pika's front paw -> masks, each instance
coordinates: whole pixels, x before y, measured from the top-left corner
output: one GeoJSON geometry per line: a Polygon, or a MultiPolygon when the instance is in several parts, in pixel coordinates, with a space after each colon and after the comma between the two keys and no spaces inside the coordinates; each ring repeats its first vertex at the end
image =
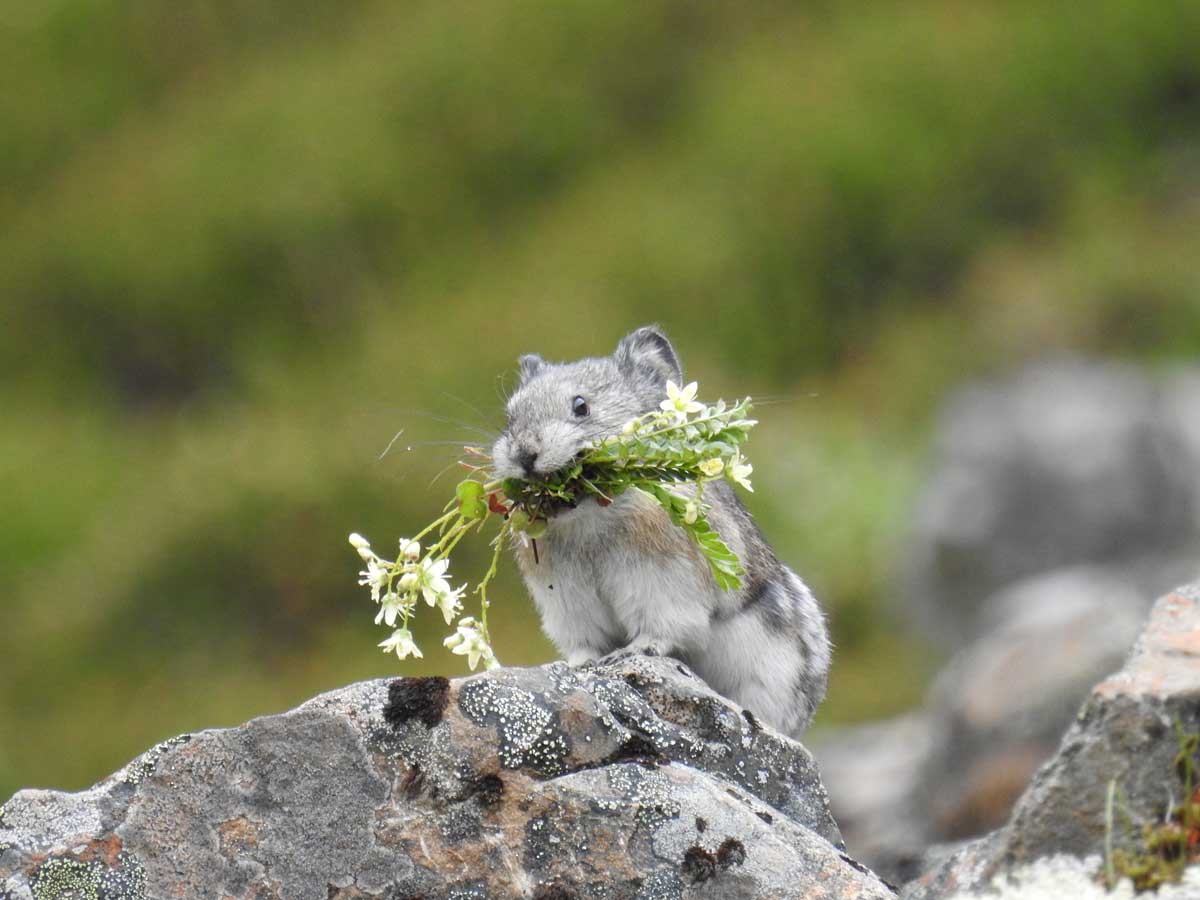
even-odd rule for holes
{"type": "Polygon", "coordinates": [[[625,661],[637,655],[651,656],[655,657],[668,655],[666,649],[660,644],[656,642],[637,642],[612,652],[600,658],[597,664],[607,664],[625,661]]]}
{"type": "Polygon", "coordinates": [[[598,652],[585,650],[572,652],[565,654],[565,660],[572,668],[597,662],[601,659],[598,652]]]}

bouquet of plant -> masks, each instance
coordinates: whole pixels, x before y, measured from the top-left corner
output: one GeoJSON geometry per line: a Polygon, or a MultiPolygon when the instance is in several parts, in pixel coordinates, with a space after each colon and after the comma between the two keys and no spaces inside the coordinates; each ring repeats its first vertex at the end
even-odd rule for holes
{"type": "Polygon", "coordinates": [[[366,565],[358,583],[367,586],[378,609],[375,621],[394,630],[379,646],[401,658],[422,656],[409,626],[422,600],[441,611],[447,625],[455,623],[455,630],[443,643],[456,654],[466,655],[471,671],[482,661],[486,669],[499,666],[488,633],[488,587],[496,573],[502,548],[509,539],[531,540],[534,551],[552,516],[589,498],[604,506],[629,489],[641,491],[658,501],[674,523],[688,533],[705,556],[717,583],[726,590],[738,587],[743,570],[738,559],[708,522],[704,485],[724,477],[752,491],[749,477],[753,469],[741,453],[755,420],[750,418],[751,400],[707,406],[695,400],[697,383],[682,388],[668,381],[666,398],[657,409],[629,422],[618,433],[599,439],[552,476],[527,479],[495,478],[488,455],[476,447],[465,447],[468,458],[459,463],[469,472],[439,517],[411,538],[401,538],[395,559],[382,558],[360,534],[348,538],[366,565]],[[461,616],[466,586],[450,587],[449,554],[470,531],[480,532],[497,522],[490,565],[472,592],[479,596],[479,617],[461,616]]]}

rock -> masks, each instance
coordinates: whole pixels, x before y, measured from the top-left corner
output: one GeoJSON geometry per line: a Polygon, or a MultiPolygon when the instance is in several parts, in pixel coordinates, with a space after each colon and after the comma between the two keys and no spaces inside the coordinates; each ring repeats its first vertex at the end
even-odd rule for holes
{"type": "Polygon", "coordinates": [[[916,804],[926,811],[929,841],[939,843],[973,837],[1002,825],[1038,767],[1051,757],[1091,685],[1121,666],[1144,621],[1149,604],[1132,584],[1099,567],[1080,567],[1026,579],[999,594],[989,605],[1000,623],[951,661],[935,681],[930,700],[936,739],[921,768],[915,793],[916,804]]]}
{"type": "Polygon", "coordinates": [[[287,713],[167,741],[84,793],[22,790],[0,809],[0,898],[134,898],[179,896],[313,898],[538,898],[542,900],[643,898],[890,897],[887,887],[844,854],[814,761],[801,745],[759,724],[753,715],[718,696],[674,660],[635,657],[580,670],[558,663],[532,669],[502,669],[462,679],[416,678],[366,682],[320,696],[287,713]]]}
{"type": "MultiPolygon", "coordinates": [[[[1119,819],[1142,823],[1162,822],[1169,802],[1180,802],[1183,788],[1176,774],[1176,757],[1181,748],[1176,725],[1186,733],[1200,732],[1200,582],[1160,599],[1123,670],[1094,687],[1052,760],[1043,767],[1020,798],[1007,825],[987,837],[969,844],[942,864],[904,888],[904,897],[925,900],[949,896],[957,891],[978,889],[995,877],[1011,873],[1043,857],[1062,853],[1080,859],[1103,854],[1109,830],[1106,821],[1109,785],[1114,782],[1122,795],[1119,819]]],[[[1126,838],[1126,829],[1118,828],[1110,833],[1118,847],[1126,838]]]]}
{"type": "Polygon", "coordinates": [[[924,709],[887,722],[844,728],[814,740],[813,748],[832,798],[834,814],[853,854],[890,881],[904,882],[918,873],[930,845],[961,841],[1002,825],[1038,767],[1052,755],[1090,687],[1120,666],[1143,623],[1149,602],[1118,574],[1099,567],[1079,567],[1028,578],[1001,593],[988,605],[998,624],[953,658],[937,678],[924,709]]]}
{"type": "Polygon", "coordinates": [[[883,721],[826,730],[814,736],[812,749],[830,793],[832,808],[846,841],[848,850],[883,878],[894,883],[903,883],[925,870],[918,867],[931,839],[927,810],[918,803],[918,791],[925,760],[936,751],[938,737],[931,714],[916,712],[883,721]]]}
{"type": "MultiPolygon", "coordinates": [[[[1043,858],[998,877],[983,890],[955,894],[953,900],[1082,900],[1134,900],[1136,893],[1130,880],[1120,881],[1111,892],[1100,880],[1101,861],[1097,856],[1082,860],[1064,855],[1043,858]]],[[[1200,867],[1187,870],[1181,883],[1163,885],[1152,895],[1154,900],[1195,900],[1200,894],[1200,867]]]]}
{"type": "Polygon", "coordinates": [[[905,566],[904,615],[925,636],[957,649],[984,632],[984,611],[997,591],[1027,577],[1069,566],[1094,564],[1118,567],[1148,597],[1200,572],[1200,374],[1184,371],[1160,387],[1134,367],[1076,361],[1035,365],[1002,382],[971,387],[959,392],[943,412],[937,434],[931,473],[917,501],[905,566]]]}

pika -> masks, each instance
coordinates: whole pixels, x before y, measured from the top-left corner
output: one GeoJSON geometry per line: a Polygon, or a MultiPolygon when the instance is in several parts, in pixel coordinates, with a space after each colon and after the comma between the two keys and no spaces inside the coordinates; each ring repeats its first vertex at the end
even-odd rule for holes
{"type": "MultiPolygon", "coordinates": [[[[625,491],[604,507],[591,498],[553,515],[534,549],[515,541],[516,560],[547,633],[569,664],[577,665],[619,652],[670,656],[687,664],[715,690],[747,708],[777,729],[797,737],[808,725],[825,692],[832,651],[823,613],[805,583],[777,558],[730,484],[722,480],[705,485],[710,523],[739,558],[745,570],[740,589],[728,591],[718,586],[700,549],[653,499],[636,490],[625,491]]],[[[507,402],[507,424],[493,446],[493,464],[499,477],[534,478],[558,471],[595,440],[618,432],[627,421],[658,408],[669,380],[684,383],[678,355],[661,329],[647,325],[622,338],[612,356],[553,364],[532,353],[519,358],[520,382],[507,402]]]]}

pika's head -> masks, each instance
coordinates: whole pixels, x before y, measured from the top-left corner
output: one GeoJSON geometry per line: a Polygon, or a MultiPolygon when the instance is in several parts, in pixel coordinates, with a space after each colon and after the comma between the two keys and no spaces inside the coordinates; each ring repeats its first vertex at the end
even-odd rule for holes
{"type": "Polygon", "coordinates": [[[523,478],[549,475],[569,463],[575,455],[599,438],[615,433],[628,421],[654,409],[666,395],[666,381],[682,382],[682,371],[676,353],[666,336],[655,325],[637,329],[619,342],[613,356],[550,364],[534,353],[520,357],[520,382],[507,403],[507,425],[493,447],[493,462],[497,476],[523,478]]]}

